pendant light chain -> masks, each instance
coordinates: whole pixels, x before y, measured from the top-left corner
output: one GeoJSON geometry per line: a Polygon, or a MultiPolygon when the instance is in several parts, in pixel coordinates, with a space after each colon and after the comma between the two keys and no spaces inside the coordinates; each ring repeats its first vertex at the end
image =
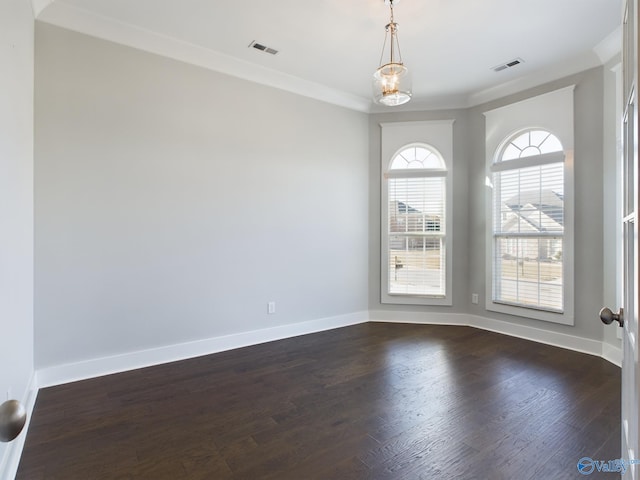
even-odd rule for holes
{"type": "MultiPolygon", "coordinates": [[[[390,22],[387,26],[386,31],[387,33],[390,28],[391,32],[390,57],[390,63],[394,63],[394,43],[397,43],[396,30],[396,25],[394,21],[393,0],[390,0],[390,22]]],[[[387,35],[385,34],[385,40],[387,35]]]]}
{"type": "Polygon", "coordinates": [[[383,60],[386,46],[388,37],[388,28],[385,32],[385,36],[379,62],[379,65],[383,65],[383,60]]]}

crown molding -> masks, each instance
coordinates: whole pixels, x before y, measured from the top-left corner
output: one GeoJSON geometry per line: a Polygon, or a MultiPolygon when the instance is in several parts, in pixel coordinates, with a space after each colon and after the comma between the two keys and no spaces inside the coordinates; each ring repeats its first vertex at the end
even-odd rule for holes
{"type": "Polygon", "coordinates": [[[586,54],[569,62],[557,65],[553,68],[531,74],[473,93],[468,96],[467,106],[471,107],[501,98],[531,88],[599,66],[604,65],[621,52],[622,44],[622,26],[619,26],[592,49],[592,54],[586,54]]]}
{"type": "Polygon", "coordinates": [[[570,62],[562,63],[541,71],[530,73],[507,82],[473,93],[468,96],[468,100],[467,107],[474,107],[537,87],[541,85],[574,75],[602,65],[594,53],[588,53],[570,62]]]}
{"type": "Polygon", "coordinates": [[[303,96],[368,114],[372,103],[370,99],[351,94],[242,60],[187,42],[163,35],[81,9],[59,1],[49,0],[32,0],[36,20],[88,35],[208,69],[303,96]]]}
{"type": "Polygon", "coordinates": [[[34,16],[37,20],[38,17],[42,12],[45,8],[54,2],[54,0],[31,0],[31,3],[34,14],[34,16]]]}
{"type": "MultiPolygon", "coordinates": [[[[59,0],[30,0],[37,20],[81,33],[138,49],[267,86],[364,113],[389,113],[389,109],[374,105],[371,99],[346,92],[245,61],[225,54],[132,25],[73,6],[59,0]]],[[[471,108],[552,81],[605,64],[621,51],[622,30],[619,26],[588,53],[579,58],[557,65],[553,68],[527,74],[521,77],[479,91],[463,94],[416,98],[405,106],[393,107],[393,112],[401,112],[471,108]]]]}
{"type": "Polygon", "coordinates": [[[433,111],[431,110],[451,110],[464,109],[469,106],[467,96],[462,94],[449,95],[424,97],[421,96],[413,98],[410,102],[400,106],[388,107],[373,104],[369,113],[376,114],[404,112],[433,111]]]}
{"type": "Polygon", "coordinates": [[[593,49],[602,64],[605,64],[621,52],[622,48],[623,37],[622,26],[620,26],[608,35],[597,45],[593,49]]]}

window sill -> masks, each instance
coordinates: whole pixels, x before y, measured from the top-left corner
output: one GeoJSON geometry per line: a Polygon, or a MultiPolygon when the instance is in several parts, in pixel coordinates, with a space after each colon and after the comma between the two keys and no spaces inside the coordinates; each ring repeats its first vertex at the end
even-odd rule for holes
{"type": "Polygon", "coordinates": [[[574,318],[572,312],[557,312],[511,305],[507,304],[497,303],[488,298],[486,304],[486,310],[512,315],[564,325],[574,326],[574,318]]]}
{"type": "Polygon", "coordinates": [[[439,296],[417,295],[389,294],[383,293],[381,299],[381,304],[411,305],[438,306],[452,306],[452,301],[450,296],[439,296]]]}

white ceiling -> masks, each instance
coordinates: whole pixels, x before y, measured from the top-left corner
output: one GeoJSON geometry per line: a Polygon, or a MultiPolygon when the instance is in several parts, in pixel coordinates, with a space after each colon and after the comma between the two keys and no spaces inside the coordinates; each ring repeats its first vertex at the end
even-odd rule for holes
{"type": "MultiPolygon", "coordinates": [[[[372,73],[378,66],[389,10],[382,0],[283,0],[276,2],[252,0],[32,0],[39,20],[295,92],[363,111],[377,111],[370,103],[372,73]],[[247,47],[253,40],[278,50],[275,57],[247,47]]],[[[406,0],[396,1],[395,14],[403,60],[413,75],[414,100],[401,109],[463,107],[476,104],[601,64],[611,58],[620,48],[621,0],[406,0]],[[525,61],[521,65],[496,73],[491,68],[518,57],[525,61]]]]}

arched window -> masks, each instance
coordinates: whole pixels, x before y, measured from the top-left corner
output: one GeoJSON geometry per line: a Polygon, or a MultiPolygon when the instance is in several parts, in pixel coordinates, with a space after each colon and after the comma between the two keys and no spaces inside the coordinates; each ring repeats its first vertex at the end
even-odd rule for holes
{"type": "Polygon", "coordinates": [[[446,170],[443,160],[439,153],[427,145],[421,144],[416,144],[405,148],[396,154],[392,160],[390,166],[390,170],[416,169],[421,170],[427,169],[438,170],[446,170]]]}
{"type": "Polygon", "coordinates": [[[448,172],[442,155],[432,146],[420,142],[403,146],[393,155],[384,174],[386,186],[386,204],[383,229],[385,236],[383,244],[383,261],[386,265],[383,282],[388,296],[405,296],[445,298],[447,293],[446,286],[447,258],[446,254],[447,218],[447,178],[448,172]]]}
{"type": "Polygon", "coordinates": [[[492,298],[493,302],[556,312],[564,312],[564,256],[565,216],[565,156],[560,140],[550,132],[542,129],[530,129],[518,133],[507,139],[499,150],[491,167],[493,190],[493,211],[492,298]]]}
{"type": "Polygon", "coordinates": [[[499,161],[506,161],[521,158],[540,155],[548,153],[562,152],[563,148],[558,138],[551,133],[545,130],[530,130],[519,134],[507,142],[500,156],[499,161]]]}

